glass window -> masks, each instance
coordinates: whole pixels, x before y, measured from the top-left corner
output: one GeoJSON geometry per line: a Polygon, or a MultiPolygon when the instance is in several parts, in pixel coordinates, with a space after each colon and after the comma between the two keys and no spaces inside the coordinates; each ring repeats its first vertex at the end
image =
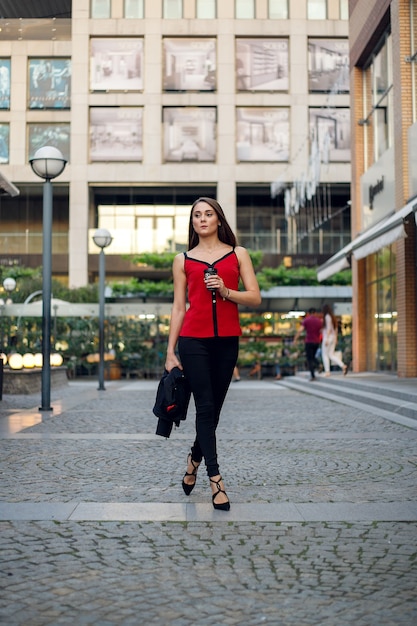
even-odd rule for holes
{"type": "Polygon", "coordinates": [[[410,10],[411,18],[410,30],[411,32],[410,43],[411,59],[415,61],[412,63],[413,89],[412,95],[413,101],[413,122],[416,122],[417,118],[417,0],[411,0],[410,10]]]}
{"type": "Polygon", "coordinates": [[[340,0],[340,19],[343,20],[348,20],[349,18],[349,4],[348,0],[340,0]]]}
{"type": "Polygon", "coordinates": [[[235,8],[236,18],[241,19],[248,19],[255,18],[255,4],[254,0],[236,0],[236,4],[235,8]]]}
{"type": "Polygon", "coordinates": [[[381,156],[393,143],[393,113],[392,72],[391,35],[387,35],[383,45],[373,57],[369,66],[364,72],[364,82],[366,86],[365,93],[369,96],[365,99],[364,120],[364,124],[370,143],[373,147],[374,160],[377,161],[381,156]]]}
{"type": "Polygon", "coordinates": [[[307,15],[308,19],[327,19],[327,0],[307,0],[307,15]]]}
{"type": "Polygon", "coordinates": [[[135,19],[139,18],[139,19],[144,17],[144,4],[143,0],[125,0],[124,5],[124,17],[128,19],[135,19]]]}
{"type": "Polygon", "coordinates": [[[111,0],[91,0],[91,18],[111,18],[111,0]]]}
{"type": "Polygon", "coordinates": [[[288,14],[288,0],[269,0],[269,19],[288,19],[289,15],[288,14]]]}
{"type": "Polygon", "coordinates": [[[163,17],[169,19],[179,19],[183,17],[183,11],[182,0],[164,0],[163,9],[163,17]]]}
{"type": "Polygon", "coordinates": [[[216,0],[197,0],[197,5],[196,9],[198,14],[196,15],[198,19],[212,19],[216,18],[216,0]]]}

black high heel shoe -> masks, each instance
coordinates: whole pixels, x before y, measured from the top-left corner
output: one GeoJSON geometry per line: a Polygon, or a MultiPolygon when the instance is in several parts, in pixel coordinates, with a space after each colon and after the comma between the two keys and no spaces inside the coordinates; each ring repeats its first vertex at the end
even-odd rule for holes
{"type": "Polygon", "coordinates": [[[212,495],[212,499],[213,507],[218,510],[229,511],[230,509],[230,503],[229,501],[222,503],[216,503],[215,500],[219,493],[223,493],[227,496],[225,490],[221,488],[220,483],[222,481],[222,477],[220,476],[221,477],[217,480],[212,480],[212,478],[209,478],[210,482],[215,484],[217,487],[217,492],[213,494],[212,495]]]}
{"type": "Polygon", "coordinates": [[[182,483],[182,487],[185,494],[185,495],[189,496],[194,488],[195,484],[196,484],[197,472],[200,462],[196,465],[192,458],[190,453],[187,458],[187,464],[192,463],[190,464],[194,467],[191,473],[185,472],[184,477],[188,476],[192,476],[196,477],[194,483],[190,484],[185,483],[183,478],[182,483]]]}

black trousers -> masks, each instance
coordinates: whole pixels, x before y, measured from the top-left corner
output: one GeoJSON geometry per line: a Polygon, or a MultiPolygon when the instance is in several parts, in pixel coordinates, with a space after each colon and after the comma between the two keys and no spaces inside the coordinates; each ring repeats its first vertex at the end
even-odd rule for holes
{"type": "Polygon", "coordinates": [[[201,338],[179,337],[178,348],[180,359],[194,398],[196,410],[196,439],[191,449],[192,459],[196,462],[201,462],[204,457],[209,478],[220,474],[217,457],[216,430],[224,400],[230,384],[234,368],[237,361],[239,345],[239,337],[225,337],[201,338]]]}
{"type": "Polygon", "coordinates": [[[315,356],[320,345],[319,343],[305,343],[305,349],[307,364],[312,378],[315,378],[315,370],[318,364],[317,360],[315,356]]]}

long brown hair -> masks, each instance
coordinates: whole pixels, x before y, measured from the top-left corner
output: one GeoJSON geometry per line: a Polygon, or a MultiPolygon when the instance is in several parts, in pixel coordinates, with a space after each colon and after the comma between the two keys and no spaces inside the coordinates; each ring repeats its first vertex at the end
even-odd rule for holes
{"type": "Polygon", "coordinates": [[[325,304],[322,311],[323,317],[323,328],[325,325],[325,317],[328,313],[329,314],[331,318],[333,326],[333,328],[334,328],[336,332],[338,328],[338,324],[337,319],[332,310],[330,306],[331,305],[325,304]]]}
{"type": "Polygon", "coordinates": [[[189,225],[188,248],[190,250],[197,246],[199,242],[199,237],[195,231],[192,222],[193,213],[194,209],[198,203],[203,202],[209,204],[216,213],[220,223],[218,230],[218,234],[219,240],[233,247],[236,247],[237,243],[236,237],[227,221],[223,210],[219,203],[214,199],[207,197],[201,197],[195,200],[191,208],[189,225]]]}

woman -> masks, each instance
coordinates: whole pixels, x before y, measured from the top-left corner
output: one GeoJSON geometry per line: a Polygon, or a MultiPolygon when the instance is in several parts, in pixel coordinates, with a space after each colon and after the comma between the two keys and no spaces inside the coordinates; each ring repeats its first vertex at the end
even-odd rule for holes
{"type": "Polygon", "coordinates": [[[343,371],[343,374],[346,375],[349,367],[343,363],[335,354],[335,350],[337,342],[337,320],[330,306],[326,304],[323,307],[323,319],[322,342],[322,346],[321,348],[323,364],[325,372],[325,376],[330,376],[330,362],[334,363],[340,367],[343,371]]]}
{"type": "Polygon", "coordinates": [[[237,362],[240,329],[238,311],[238,305],[257,306],[261,301],[259,288],[248,252],[242,247],[236,245],[236,238],[227,221],[219,203],[214,199],[203,197],[196,200],[191,209],[189,231],[188,252],[176,256],[173,263],[174,295],[165,367],[168,372],[176,366],[183,370],[193,394],[196,408],[196,438],[187,459],[187,469],[182,482],[183,491],[188,496],[195,486],[198,467],[204,459],[212,493],[213,508],[228,511],[230,506],[218,465],[216,443],[216,431],[222,406],[237,362]],[[243,281],[244,291],[238,291],[239,277],[243,281]],[[178,342],[179,359],[174,351],[178,342]],[[190,307],[186,310],[186,291],[190,307]]]}

